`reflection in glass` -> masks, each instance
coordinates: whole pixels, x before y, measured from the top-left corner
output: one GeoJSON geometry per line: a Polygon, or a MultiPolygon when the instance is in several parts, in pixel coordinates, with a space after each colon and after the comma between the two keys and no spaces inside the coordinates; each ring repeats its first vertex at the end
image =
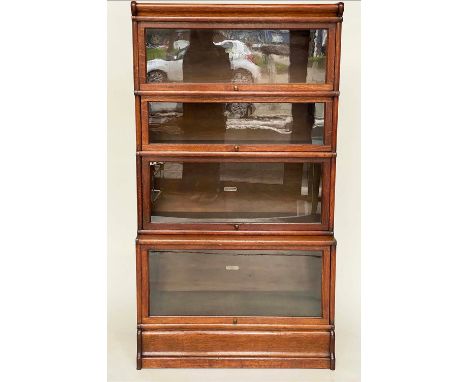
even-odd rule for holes
{"type": "Polygon", "coordinates": [[[172,103],[150,102],[148,119],[149,127],[149,143],[221,143],[244,144],[323,144],[324,103],[299,104],[283,103],[227,103],[221,104],[193,103],[172,103]]]}
{"type": "Polygon", "coordinates": [[[283,83],[324,83],[326,78],[327,29],[305,30],[194,30],[158,29],[146,29],[147,83],[172,82],[199,82],[224,83],[228,82],[249,84],[256,83],[278,84],[283,83]]]}
{"type": "Polygon", "coordinates": [[[151,223],[202,223],[206,222],[273,223],[291,222],[300,223],[321,223],[321,199],[322,163],[233,163],[229,162],[215,163],[150,162],[151,182],[151,223]]]}
{"type": "Polygon", "coordinates": [[[241,251],[229,250],[195,250],[191,251],[174,250],[170,251],[149,251],[150,316],[182,315],[251,316],[289,316],[318,317],[322,315],[321,302],[322,252],[318,251],[245,250],[241,251]]]}

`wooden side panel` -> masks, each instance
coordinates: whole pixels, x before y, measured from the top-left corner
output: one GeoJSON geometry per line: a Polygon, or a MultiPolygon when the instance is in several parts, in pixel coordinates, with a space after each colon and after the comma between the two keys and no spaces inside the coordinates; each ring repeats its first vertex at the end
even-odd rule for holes
{"type": "Polygon", "coordinates": [[[332,325],[334,325],[335,315],[335,295],[336,273],[336,244],[332,246],[331,245],[330,262],[330,297],[329,301],[330,307],[330,315],[329,317],[331,326],[332,325]]]}
{"type": "Polygon", "coordinates": [[[323,358],[330,358],[330,331],[301,332],[297,331],[283,332],[276,331],[264,332],[252,332],[210,331],[151,331],[142,333],[142,357],[257,357],[296,358],[300,357],[323,358]]]}

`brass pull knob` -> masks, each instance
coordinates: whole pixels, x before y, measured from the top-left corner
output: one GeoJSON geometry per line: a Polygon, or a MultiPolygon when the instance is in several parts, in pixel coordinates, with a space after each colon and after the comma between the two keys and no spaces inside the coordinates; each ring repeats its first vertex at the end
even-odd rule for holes
{"type": "Polygon", "coordinates": [[[233,324],[236,325],[238,321],[237,322],[237,318],[233,318],[233,324]]]}
{"type": "Polygon", "coordinates": [[[237,85],[233,85],[235,86],[233,87],[235,91],[238,91],[239,89],[237,85]]]}
{"type": "Polygon", "coordinates": [[[234,145],[234,149],[236,152],[239,151],[239,147],[237,144],[235,147],[234,145]]]}
{"type": "Polygon", "coordinates": [[[235,231],[236,230],[240,229],[239,228],[239,224],[234,224],[235,231]]]}

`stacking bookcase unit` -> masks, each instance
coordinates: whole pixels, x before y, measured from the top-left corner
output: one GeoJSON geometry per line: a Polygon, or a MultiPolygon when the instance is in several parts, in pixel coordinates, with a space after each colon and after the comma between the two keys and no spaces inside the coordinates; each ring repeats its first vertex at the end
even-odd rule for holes
{"type": "Polygon", "coordinates": [[[340,45],[343,4],[273,5],[156,4],[132,2],[136,137],[138,232],[136,244],[137,298],[137,368],[225,367],[266,368],[335,368],[335,337],[334,306],[336,243],[333,233],[336,145],[339,87],[340,45]]]}

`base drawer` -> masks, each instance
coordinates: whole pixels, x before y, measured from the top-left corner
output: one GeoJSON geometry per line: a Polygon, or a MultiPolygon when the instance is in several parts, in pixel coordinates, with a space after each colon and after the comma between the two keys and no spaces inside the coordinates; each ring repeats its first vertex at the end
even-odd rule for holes
{"type": "Polygon", "coordinates": [[[143,331],[141,345],[142,357],[222,357],[299,358],[303,357],[320,358],[330,358],[330,342],[331,334],[327,331],[309,331],[305,332],[297,331],[282,332],[278,331],[244,331],[240,332],[218,331],[143,331]]]}
{"type": "Polygon", "coordinates": [[[331,358],[321,358],[303,357],[299,358],[247,357],[148,357],[142,359],[139,369],[160,368],[280,368],[297,369],[301,368],[306,369],[330,369],[334,370],[334,360],[331,358]]]}

